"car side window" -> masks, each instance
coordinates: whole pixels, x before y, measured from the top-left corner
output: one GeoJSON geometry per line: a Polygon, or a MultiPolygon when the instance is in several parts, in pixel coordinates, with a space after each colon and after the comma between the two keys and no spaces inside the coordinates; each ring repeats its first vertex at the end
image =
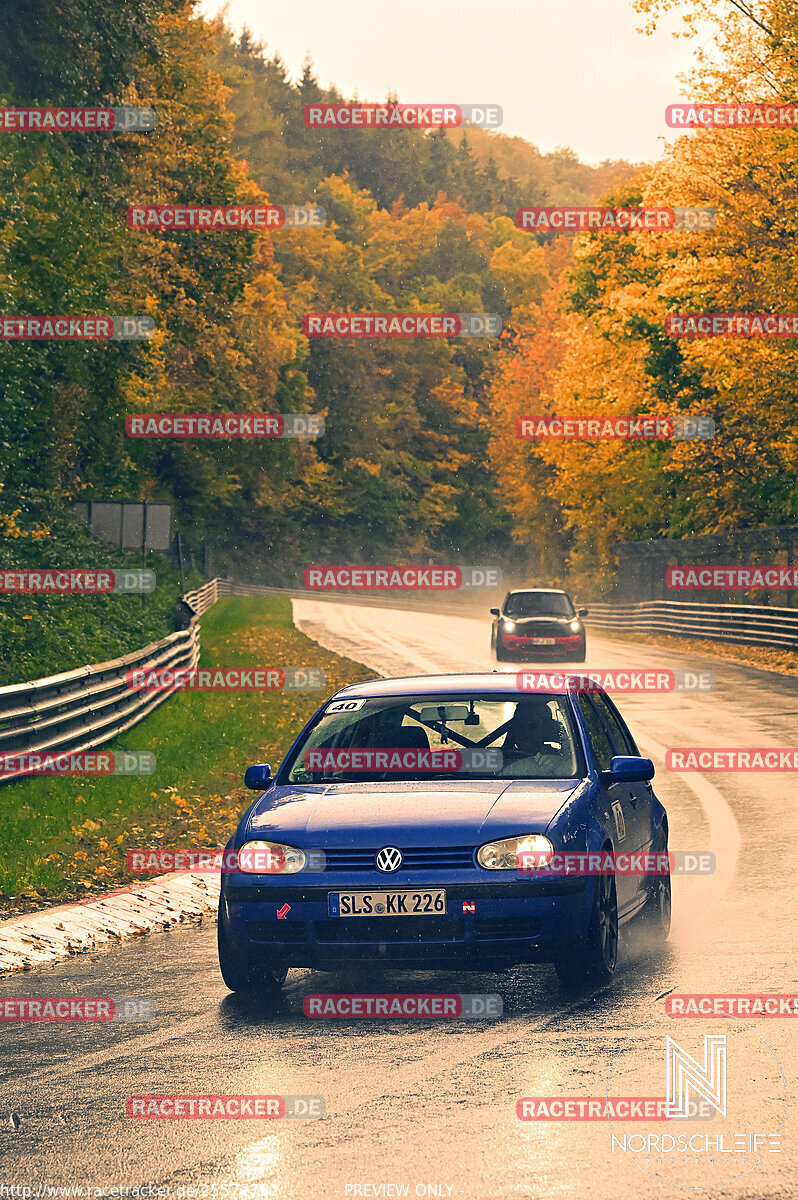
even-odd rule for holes
{"type": "Polygon", "coordinates": [[[593,702],[603,717],[617,753],[623,755],[638,756],[639,752],[625,724],[609,698],[600,693],[595,693],[592,697],[593,702]]]}
{"type": "Polygon", "coordinates": [[[577,695],[577,703],[588,729],[589,735],[598,764],[600,770],[609,770],[614,752],[606,731],[597,711],[593,706],[589,696],[583,692],[577,695]]]}

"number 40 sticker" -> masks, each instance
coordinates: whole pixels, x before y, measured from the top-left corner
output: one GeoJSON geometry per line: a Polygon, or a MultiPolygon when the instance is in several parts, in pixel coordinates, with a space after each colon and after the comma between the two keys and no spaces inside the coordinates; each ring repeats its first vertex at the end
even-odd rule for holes
{"type": "Polygon", "coordinates": [[[332,702],[325,710],[325,715],[337,713],[347,713],[359,710],[365,704],[365,698],[360,699],[340,700],[332,702]]]}

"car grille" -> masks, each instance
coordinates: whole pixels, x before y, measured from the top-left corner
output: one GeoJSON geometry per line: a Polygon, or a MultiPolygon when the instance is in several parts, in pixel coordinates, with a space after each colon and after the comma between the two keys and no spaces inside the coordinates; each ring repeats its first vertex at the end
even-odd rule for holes
{"type": "MultiPolygon", "coordinates": [[[[444,848],[410,848],[402,851],[403,859],[401,870],[470,869],[474,868],[474,851],[473,846],[444,848]]],[[[381,847],[369,850],[351,849],[331,849],[325,851],[326,871],[374,871],[376,854],[381,847]]],[[[388,879],[391,873],[385,873],[388,879]]]]}
{"type": "Polygon", "coordinates": [[[342,918],[314,922],[314,932],[318,941],[328,943],[343,942],[347,943],[434,942],[453,942],[462,941],[464,937],[464,921],[460,918],[436,917],[404,917],[396,920],[359,918],[350,919],[342,918]]]}
{"type": "MultiPolygon", "coordinates": [[[[548,878],[520,882],[495,884],[479,882],[477,892],[473,883],[445,883],[447,899],[454,901],[472,900],[476,897],[483,899],[512,899],[571,894],[585,890],[586,876],[576,874],[568,877],[548,878]]],[[[263,887],[259,886],[225,887],[224,896],[230,904],[266,904],[273,905],[276,899],[291,903],[319,902],[327,904],[329,890],[339,890],[342,884],[333,885],[300,887],[278,884],[263,887]]],[[[385,876],[373,890],[384,889],[390,882],[392,876],[385,876]]]]}
{"type": "Polygon", "coordinates": [[[253,940],[260,941],[282,943],[307,943],[307,930],[304,922],[294,921],[247,922],[247,933],[253,940]]]}
{"type": "Polygon", "coordinates": [[[566,623],[540,621],[532,622],[526,622],[522,621],[516,623],[516,628],[512,632],[514,636],[535,637],[560,637],[567,636],[572,632],[566,623]]]}
{"type": "Polygon", "coordinates": [[[474,921],[474,932],[479,939],[506,939],[529,938],[537,937],[540,933],[541,923],[538,918],[479,918],[474,921]]]}
{"type": "MultiPolygon", "coordinates": [[[[409,917],[394,919],[383,918],[342,918],[313,921],[313,934],[318,943],[335,944],[415,943],[421,945],[432,943],[462,943],[465,938],[465,921],[457,917],[409,917]]],[[[479,918],[472,921],[472,928],[477,941],[532,939],[540,934],[541,921],[536,918],[479,918]]],[[[298,921],[247,922],[247,933],[253,941],[287,945],[308,943],[308,933],[306,923],[298,921]]]]}

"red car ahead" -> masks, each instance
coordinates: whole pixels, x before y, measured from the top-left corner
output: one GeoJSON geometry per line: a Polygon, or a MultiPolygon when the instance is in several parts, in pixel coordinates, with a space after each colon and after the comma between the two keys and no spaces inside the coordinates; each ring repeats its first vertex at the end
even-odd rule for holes
{"type": "Polygon", "coordinates": [[[509,592],[501,608],[490,609],[495,619],[492,625],[491,647],[498,662],[523,659],[584,662],[586,653],[585,631],[581,618],[588,615],[588,608],[576,610],[569,596],[565,591],[553,589],[525,589],[509,592]]]}

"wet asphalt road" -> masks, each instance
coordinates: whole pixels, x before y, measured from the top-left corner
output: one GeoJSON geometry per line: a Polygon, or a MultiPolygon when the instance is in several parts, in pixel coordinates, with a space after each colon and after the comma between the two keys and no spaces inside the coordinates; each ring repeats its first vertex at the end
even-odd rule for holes
{"type": "MultiPolygon", "coordinates": [[[[521,967],[500,974],[393,972],[372,976],[292,971],[277,1007],[231,997],[217,974],[214,922],[157,934],[0,981],[2,995],[144,995],[156,1001],[157,1015],[147,1023],[3,1025],[0,1119],[0,1185],[37,1187],[110,1188],[150,1184],[174,1200],[274,1197],[287,1200],[393,1196],[493,1197],[676,1196],[676,1187],[714,1186],[710,1195],[754,1198],[798,1196],[795,1120],[798,1018],[753,1019],[730,1035],[728,1088],[747,1127],[771,1132],[780,1125],[783,1104],[764,1037],[779,1060],[786,1081],[787,1113],[779,1153],[745,1161],[668,1163],[611,1150],[607,1122],[519,1122],[516,1099],[526,1096],[595,1096],[612,1095],[662,1095],[663,993],[798,992],[795,921],[798,787],[792,774],[670,775],[662,762],[667,746],[795,746],[798,684],[764,672],[594,637],[589,644],[589,667],[662,666],[714,670],[718,684],[711,693],[618,697],[618,702],[638,740],[658,766],[655,788],[669,811],[672,849],[713,850],[718,863],[714,875],[674,879],[674,928],[665,953],[651,952],[636,928],[625,941],[619,973],[607,988],[566,994],[549,966],[521,967]],[[502,995],[505,1015],[499,1021],[309,1021],[301,1010],[308,991],[488,992],[502,995]],[[136,1121],[125,1116],[126,1096],[148,1094],[321,1094],[328,1115],[322,1120],[136,1121]]],[[[491,668],[485,621],[296,600],[296,622],[308,634],[386,674],[491,668]]],[[[700,1035],[729,1027],[728,1022],[670,1021],[667,1030],[695,1055],[700,1035]]],[[[624,1125],[624,1132],[662,1130],[662,1125],[624,1125]]]]}

